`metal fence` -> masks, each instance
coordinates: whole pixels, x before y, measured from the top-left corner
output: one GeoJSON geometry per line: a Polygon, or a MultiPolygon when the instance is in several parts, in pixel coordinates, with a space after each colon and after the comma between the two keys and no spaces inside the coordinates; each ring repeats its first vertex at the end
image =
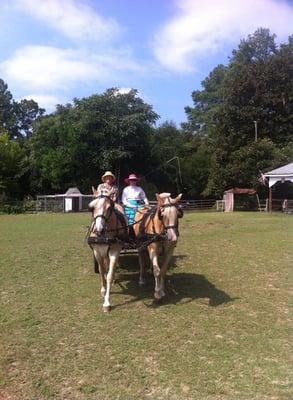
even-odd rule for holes
{"type": "MultiPolygon", "coordinates": [[[[36,205],[36,211],[39,212],[65,212],[66,208],[65,204],[66,198],[65,196],[57,196],[49,195],[47,196],[37,196],[36,205]]],[[[76,211],[88,211],[88,206],[94,197],[91,195],[81,195],[83,196],[78,196],[81,198],[80,207],[78,203],[78,210],[76,211]]]]}
{"type": "Polygon", "coordinates": [[[45,196],[38,196],[37,200],[36,201],[36,212],[63,212],[65,211],[64,198],[60,197],[52,198],[45,196]]]}
{"type": "MultiPolygon", "coordinates": [[[[196,211],[216,211],[217,207],[216,204],[217,204],[215,199],[209,199],[207,200],[181,200],[180,203],[181,207],[185,210],[196,211]]],[[[156,201],[150,201],[150,205],[157,205],[156,201]]]]}
{"type": "MultiPolygon", "coordinates": [[[[24,213],[47,212],[65,212],[65,200],[63,197],[43,196],[38,196],[37,200],[12,201],[6,202],[0,202],[0,212],[5,213],[24,213]]],[[[189,211],[224,211],[224,200],[206,199],[208,200],[184,200],[180,201],[180,204],[184,210],[189,211]]],[[[91,195],[83,195],[82,198],[80,212],[88,211],[88,205],[94,197],[91,195]]],[[[283,199],[272,199],[272,211],[282,211],[283,199]]],[[[155,206],[157,201],[150,201],[150,205],[155,206]]]]}

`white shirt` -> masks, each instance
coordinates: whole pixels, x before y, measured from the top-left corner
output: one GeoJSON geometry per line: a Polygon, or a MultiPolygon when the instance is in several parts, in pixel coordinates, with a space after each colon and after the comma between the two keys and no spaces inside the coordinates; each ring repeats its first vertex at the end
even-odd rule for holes
{"type": "Polygon", "coordinates": [[[145,193],[141,187],[137,186],[129,186],[125,187],[122,193],[122,203],[127,206],[131,206],[131,204],[129,204],[127,200],[129,199],[132,200],[140,200],[144,201],[145,204],[149,204],[145,193]]]}

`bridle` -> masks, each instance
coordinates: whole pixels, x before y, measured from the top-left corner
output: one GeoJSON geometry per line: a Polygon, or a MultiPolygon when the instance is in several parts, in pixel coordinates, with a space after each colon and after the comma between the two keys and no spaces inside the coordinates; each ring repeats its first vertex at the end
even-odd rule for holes
{"type": "MultiPolygon", "coordinates": [[[[104,213],[93,216],[93,222],[94,222],[98,219],[96,218],[100,218],[104,219],[106,224],[110,220],[112,213],[114,209],[114,202],[109,196],[105,195],[100,195],[95,198],[98,199],[105,198],[110,201],[110,206],[107,211],[107,213],[106,215],[102,214],[104,213]]],[[[93,211],[94,207],[91,207],[91,211],[93,211]]]]}
{"type": "Polygon", "coordinates": [[[179,226],[178,219],[183,217],[183,211],[181,207],[176,204],[172,204],[169,200],[169,203],[164,205],[160,206],[158,216],[164,227],[165,231],[167,231],[170,229],[174,229],[177,235],[178,236],[179,236],[179,232],[178,227],[179,226]],[[172,207],[176,209],[176,223],[172,225],[165,225],[163,218],[162,211],[162,209],[170,208],[172,207]]]}

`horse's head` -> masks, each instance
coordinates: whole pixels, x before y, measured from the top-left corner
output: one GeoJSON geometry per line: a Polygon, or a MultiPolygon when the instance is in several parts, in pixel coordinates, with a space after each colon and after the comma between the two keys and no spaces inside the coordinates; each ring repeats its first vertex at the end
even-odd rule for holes
{"type": "Polygon", "coordinates": [[[95,230],[98,235],[103,233],[108,222],[111,216],[112,212],[114,208],[114,201],[109,197],[110,193],[104,192],[104,194],[99,194],[93,187],[93,193],[96,198],[89,203],[89,210],[92,212],[95,226],[95,230]]]}
{"type": "Polygon", "coordinates": [[[183,211],[180,209],[178,204],[181,199],[182,195],[183,194],[179,194],[176,198],[171,198],[170,193],[163,193],[159,194],[156,194],[158,205],[157,204],[158,210],[158,214],[161,221],[167,234],[167,239],[172,242],[177,242],[179,234],[178,227],[178,218],[181,218],[183,215],[183,211]]]}

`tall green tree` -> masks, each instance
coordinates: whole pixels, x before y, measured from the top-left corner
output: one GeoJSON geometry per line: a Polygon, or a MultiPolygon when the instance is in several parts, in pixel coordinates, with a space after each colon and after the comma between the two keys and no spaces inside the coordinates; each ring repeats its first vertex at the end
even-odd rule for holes
{"type": "Polygon", "coordinates": [[[56,112],[48,116],[44,116],[37,121],[32,135],[29,142],[31,154],[32,178],[32,191],[40,193],[62,191],[66,190],[69,186],[76,185],[84,192],[88,192],[91,186],[97,184],[103,171],[111,168],[120,178],[128,173],[130,169],[143,173],[147,167],[146,163],[149,158],[149,138],[152,126],[158,117],[151,107],[137,96],[137,91],[133,90],[123,95],[116,89],[109,89],[105,93],[93,95],[87,98],[79,99],[74,99],[73,103],[65,106],[58,106],[56,112]]]}
{"type": "Polygon", "coordinates": [[[0,128],[5,129],[11,139],[17,139],[23,142],[27,139],[32,132],[33,122],[39,117],[44,114],[45,110],[39,107],[37,103],[33,100],[24,99],[19,102],[15,101],[11,93],[8,88],[8,85],[0,78],[0,128]]]}
{"type": "Polygon", "coordinates": [[[5,131],[12,137],[15,133],[15,127],[16,121],[15,104],[12,94],[8,89],[8,85],[0,78],[0,128],[5,131]]]}
{"type": "Polygon", "coordinates": [[[24,139],[28,139],[32,133],[33,129],[33,125],[36,120],[45,113],[45,109],[39,107],[37,102],[31,99],[30,100],[24,99],[19,102],[15,102],[16,122],[15,128],[16,132],[16,137],[24,139]]]}
{"type": "Polygon", "coordinates": [[[255,177],[259,172],[257,167],[270,168],[283,162],[290,161],[293,133],[292,117],[293,113],[293,61],[292,38],[290,37],[287,43],[278,47],[275,42],[275,35],[271,35],[268,29],[258,29],[253,35],[249,35],[246,40],[242,40],[237,50],[233,51],[232,56],[227,67],[218,66],[203,83],[203,91],[193,92],[194,107],[186,109],[188,121],[184,128],[196,135],[204,135],[211,150],[210,169],[208,181],[203,194],[208,195],[216,194],[220,196],[225,189],[235,185],[250,186],[255,185],[255,177]],[[259,150],[260,145],[264,146],[264,153],[259,150]],[[256,140],[261,142],[255,145],[256,140]],[[255,131],[257,127],[257,137],[255,131]]]}
{"type": "Polygon", "coordinates": [[[154,183],[160,192],[171,192],[175,194],[184,190],[181,180],[180,160],[182,155],[184,140],[184,133],[176,127],[176,124],[171,121],[166,121],[158,127],[153,129],[150,139],[151,152],[150,153],[151,156],[146,178],[150,181],[154,183]],[[179,165],[177,160],[175,157],[180,158],[179,165]]]}
{"type": "Polygon", "coordinates": [[[2,198],[14,199],[21,197],[24,193],[22,185],[22,179],[27,171],[28,167],[28,163],[23,150],[18,142],[14,140],[10,139],[8,133],[5,131],[0,129],[0,194],[2,198]]]}
{"type": "Polygon", "coordinates": [[[186,130],[178,129],[174,123],[170,122],[166,122],[154,130],[151,139],[151,157],[152,173],[148,173],[147,178],[152,180],[161,191],[171,192],[175,194],[182,192],[185,198],[200,197],[202,191],[204,190],[206,181],[208,177],[209,161],[209,149],[206,145],[204,135],[196,134],[192,134],[186,130]]]}

